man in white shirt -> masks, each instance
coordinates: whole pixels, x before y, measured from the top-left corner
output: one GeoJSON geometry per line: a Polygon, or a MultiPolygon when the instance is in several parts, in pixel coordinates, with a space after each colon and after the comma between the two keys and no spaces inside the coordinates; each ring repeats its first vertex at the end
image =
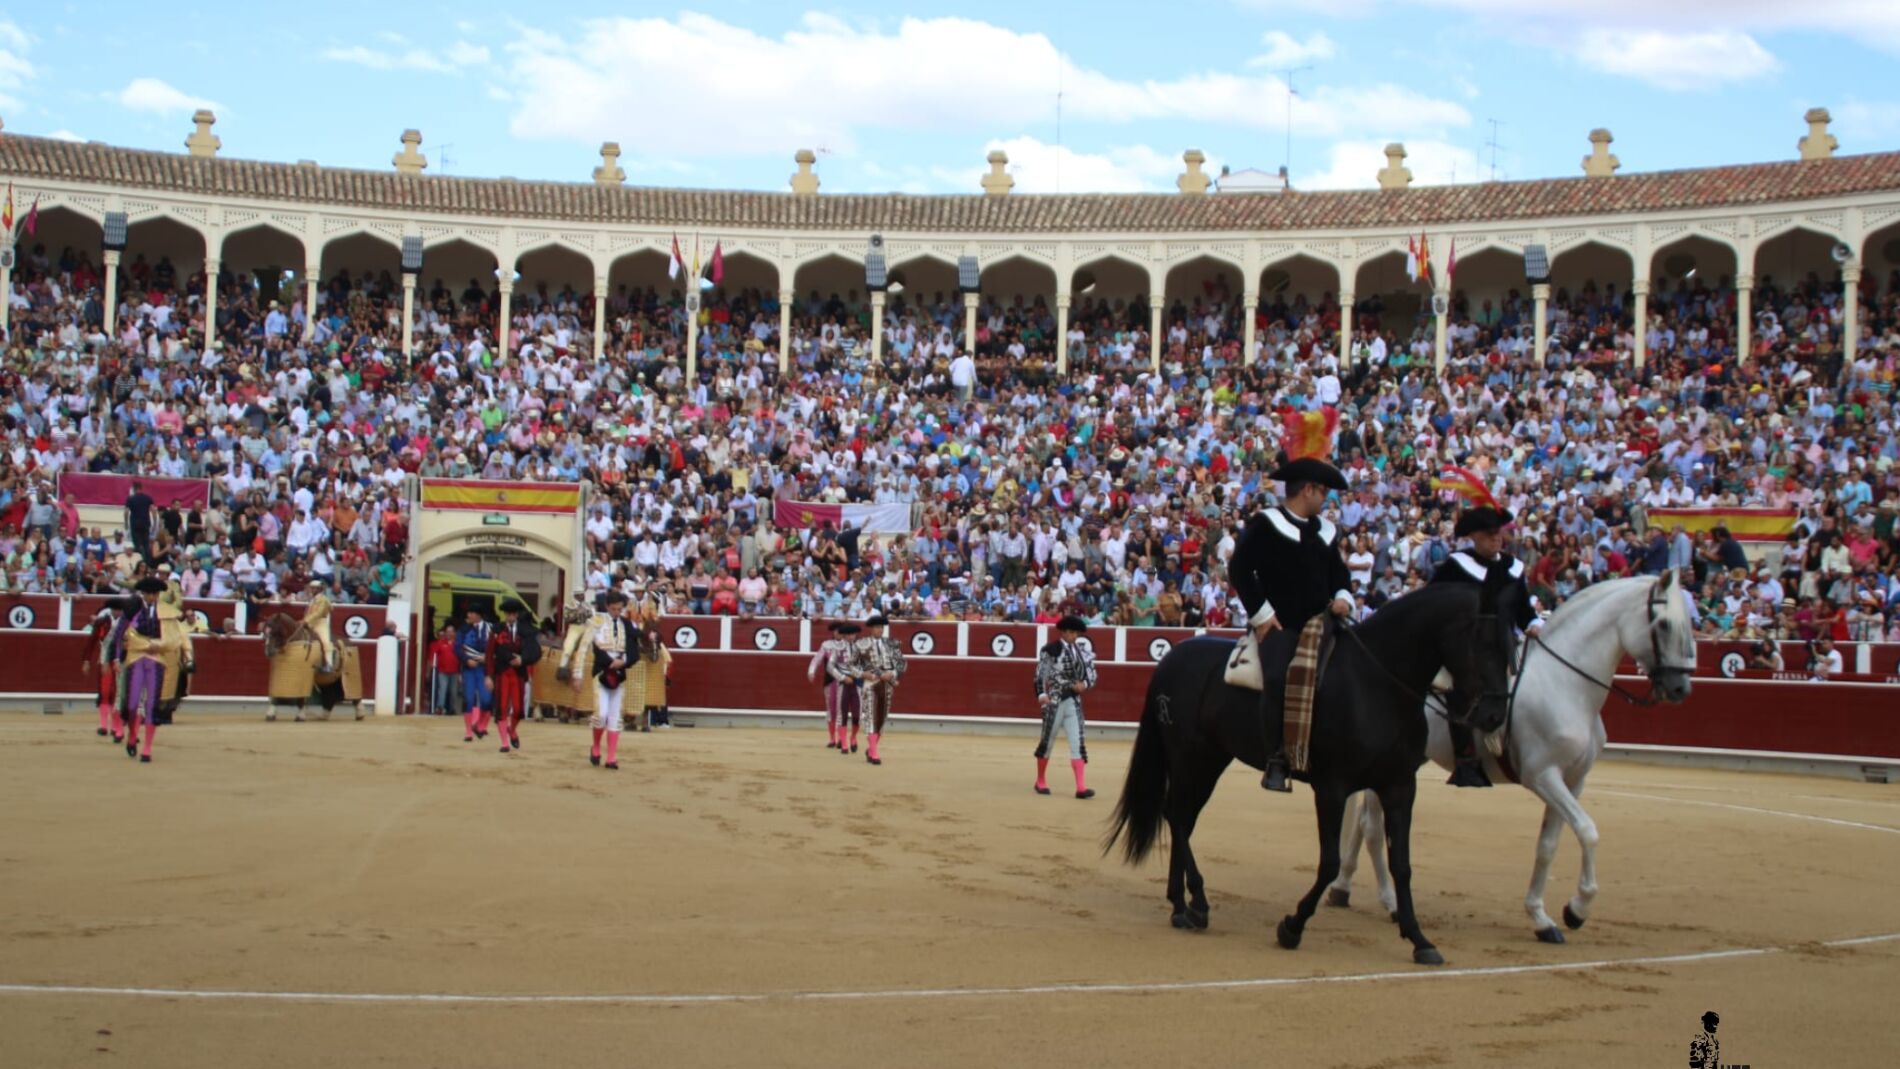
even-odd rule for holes
{"type": "Polygon", "coordinates": [[[967,403],[971,400],[976,379],[976,365],[968,352],[959,352],[951,362],[949,370],[951,383],[956,390],[960,401],[967,403]]]}

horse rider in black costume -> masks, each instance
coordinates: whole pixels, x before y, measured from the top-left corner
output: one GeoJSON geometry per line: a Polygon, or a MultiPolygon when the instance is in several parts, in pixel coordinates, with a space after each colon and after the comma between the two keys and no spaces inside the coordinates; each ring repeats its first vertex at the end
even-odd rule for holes
{"type": "Polygon", "coordinates": [[[1353,611],[1349,570],[1340,552],[1338,527],[1320,516],[1330,491],[1347,491],[1346,479],[1333,465],[1316,457],[1304,457],[1283,462],[1269,477],[1286,485],[1280,504],[1254,514],[1245,525],[1229,564],[1230,581],[1248,614],[1248,623],[1259,644],[1263,677],[1262,716],[1267,758],[1262,786],[1270,791],[1291,792],[1283,744],[1285,678],[1300,632],[1309,620],[1327,610],[1343,618],[1353,611]],[[1282,629],[1289,633],[1269,651],[1267,636],[1282,629]]]}
{"type": "MultiPolygon", "coordinates": [[[[1512,606],[1516,628],[1530,636],[1541,630],[1542,621],[1535,613],[1525,579],[1523,563],[1502,552],[1504,530],[1515,518],[1509,510],[1497,505],[1475,505],[1462,511],[1454,528],[1454,539],[1470,540],[1470,547],[1453,552],[1435,571],[1430,582],[1482,585],[1490,574],[1499,570],[1509,576],[1509,584],[1502,589],[1500,604],[1512,606]]],[[[1457,765],[1447,783],[1461,787],[1492,787],[1477,750],[1474,731],[1466,725],[1450,721],[1449,729],[1457,765]]]]}

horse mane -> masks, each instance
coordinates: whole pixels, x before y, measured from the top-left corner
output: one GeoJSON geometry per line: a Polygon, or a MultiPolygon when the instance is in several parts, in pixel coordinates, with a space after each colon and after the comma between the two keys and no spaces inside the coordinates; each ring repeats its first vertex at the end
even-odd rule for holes
{"type": "Polygon", "coordinates": [[[1465,598],[1479,592],[1479,588],[1465,583],[1429,583],[1389,601],[1356,628],[1363,634],[1372,636],[1387,628],[1411,626],[1413,615],[1437,608],[1437,601],[1453,598],[1465,598]]]}
{"type": "Polygon", "coordinates": [[[1546,625],[1547,629],[1553,634],[1569,625],[1572,619],[1580,619],[1589,615],[1589,610],[1615,593],[1628,589],[1633,589],[1636,585],[1655,582],[1652,577],[1621,577],[1588,586],[1574,594],[1553,611],[1546,625]]]}

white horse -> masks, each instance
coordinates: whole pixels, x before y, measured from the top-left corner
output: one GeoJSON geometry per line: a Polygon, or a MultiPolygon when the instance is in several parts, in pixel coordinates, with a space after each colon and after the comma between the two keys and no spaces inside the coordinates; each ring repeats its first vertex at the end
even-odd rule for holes
{"type": "MultiPolygon", "coordinates": [[[[1598,888],[1596,873],[1597,826],[1578,802],[1586,777],[1605,746],[1606,732],[1599,712],[1612,691],[1633,702],[1639,699],[1615,683],[1615,670],[1625,655],[1634,659],[1651,682],[1651,701],[1681,702],[1689,695],[1696,657],[1693,630],[1684,596],[1673,571],[1658,579],[1644,577],[1617,579],[1585,588],[1550,616],[1538,637],[1530,638],[1504,733],[1490,738],[1481,758],[1493,783],[1516,780],[1546,803],[1532,877],[1524,904],[1540,941],[1564,943],[1564,935],[1544,910],[1545,888],[1563,824],[1568,824],[1581,846],[1582,862],[1577,891],[1563,909],[1564,922],[1574,931],[1585,923],[1598,888]]],[[[1384,814],[1376,797],[1366,794],[1357,820],[1348,819],[1342,836],[1341,869],[1328,894],[1329,905],[1348,906],[1359,847],[1364,844],[1375,868],[1381,902],[1390,913],[1395,900],[1384,854],[1374,845],[1384,843],[1384,814]]],[[[1444,718],[1429,714],[1428,757],[1449,770],[1455,759],[1444,718]]]]}

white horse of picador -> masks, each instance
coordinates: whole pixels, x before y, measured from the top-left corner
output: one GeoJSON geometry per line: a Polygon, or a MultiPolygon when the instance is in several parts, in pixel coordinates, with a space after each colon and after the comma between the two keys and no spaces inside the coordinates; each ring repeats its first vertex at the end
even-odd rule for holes
{"type": "MultiPolygon", "coordinates": [[[[1673,571],[1660,578],[1636,577],[1608,581],[1582,590],[1549,617],[1539,635],[1528,642],[1505,729],[1489,738],[1482,757],[1492,781],[1516,780],[1546,803],[1532,877],[1524,904],[1540,941],[1562,944],[1564,935],[1544,909],[1545,888],[1563,826],[1567,824],[1580,842],[1582,861],[1577,891],[1562,910],[1565,923],[1574,930],[1585,924],[1598,888],[1596,868],[1598,828],[1578,802],[1585,780],[1607,742],[1600,709],[1612,693],[1638,704],[1683,701],[1689,694],[1697,654],[1688,605],[1673,571]],[[1615,682],[1616,669],[1625,656],[1633,659],[1652,684],[1649,697],[1639,697],[1615,682]]],[[[1329,904],[1347,906],[1359,850],[1363,842],[1376,873],[1381,904],[1390,912],[1396,902],[1381,846],[1385,839],[1383,813],[1376,797],[1366,794],[1357,820],[1348,818],[1342,837],[1342,865],[1328,895],[1329,904]]],[[[1429,714],[1428,758],[1449,770],[1455,762],[1444,718],[1429,714]]]]}

